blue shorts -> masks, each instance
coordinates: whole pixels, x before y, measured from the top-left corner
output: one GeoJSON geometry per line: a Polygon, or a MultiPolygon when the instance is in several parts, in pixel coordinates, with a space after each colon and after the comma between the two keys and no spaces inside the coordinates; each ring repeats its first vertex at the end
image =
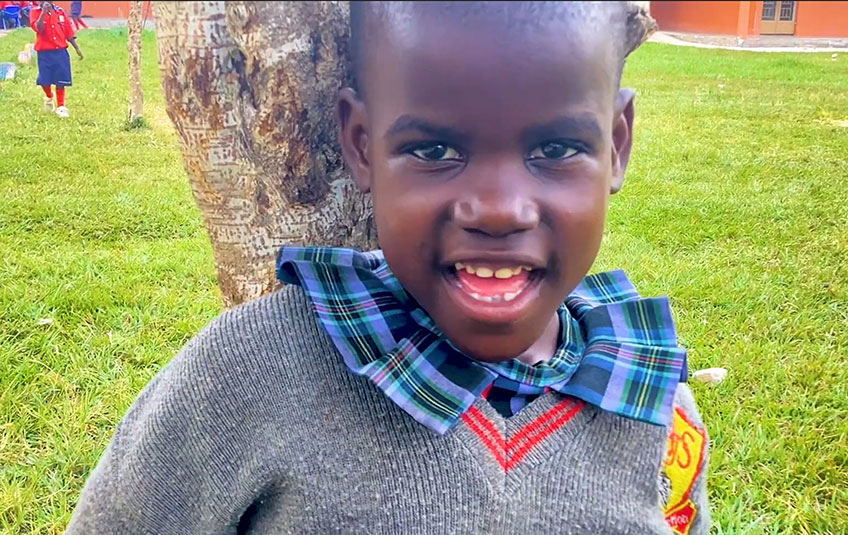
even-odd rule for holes
{"type": "Polygon", "coordinates": [[[72,85],[70,58],[67,48],[62,49],[46,50],[37,52],[38,75],[35,83],[40,86],[47,86],[54,85],[58,87],[66,87],[72,85]]]}

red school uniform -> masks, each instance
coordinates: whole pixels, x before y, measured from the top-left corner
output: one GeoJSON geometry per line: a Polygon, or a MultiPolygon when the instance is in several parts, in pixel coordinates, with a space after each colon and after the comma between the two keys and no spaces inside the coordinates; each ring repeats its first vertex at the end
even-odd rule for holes
{"type": "Polygon", "coordinates": [[[40,7],[33,8],[30,14],[30,21],[31,27],[36,34],[35,51],[52,50],[66,48],[68,47],[67,39],[75,37],[75,33],[70,20],[62,8],[54,6],[53,10],[43,18],[43,27],[40,33],[36,28],[36,22],[41,15],[42,11],[40,7]]]}

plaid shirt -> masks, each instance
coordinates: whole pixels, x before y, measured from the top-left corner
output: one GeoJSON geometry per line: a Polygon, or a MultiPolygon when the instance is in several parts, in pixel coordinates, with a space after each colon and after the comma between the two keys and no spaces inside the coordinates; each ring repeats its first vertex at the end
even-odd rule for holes
{"type": "Polygon", "coordinates": [[[686,378],[686,351],[678,345],[667,298],[641,299],[621,270],[587,276],[558,309],[561,325],[561,340],[555,355],[547,362],[531,366],[513,359],[498,363],[479,362],[464,355],[449,342],[428,315],[402,287],[387,265],[381,251],[364,253],[349,249],[316,247],[310,248],[285,247],[281,250],[277,265],[277,278],[284,283],[301,285],[309,297],[320,321],[350,370],[366,377],[412,417],[439,434],[445,434],[477,398],[487,392],[489,401],[503,414],[512,414],[549,389],[581,399],[616,414],[657,425],[670,423],[673,398],[678,382],[686,378]]]}

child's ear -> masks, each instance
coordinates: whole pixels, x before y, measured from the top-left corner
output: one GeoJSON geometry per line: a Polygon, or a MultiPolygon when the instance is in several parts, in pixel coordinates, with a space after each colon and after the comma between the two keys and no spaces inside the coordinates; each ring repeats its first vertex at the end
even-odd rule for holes
{"type": "Polygon", "coordinates": [[[365,104],[352,88],[343,88],[339,93],[336,104],[336,117],[339,130],[339,139],[344,159],[358,187],[364,192],[369,192],[371,187],[371,170],[367,155],[368,144],[367,119],[365,104]]]}
{"type": "Polygon", "coordinates": [[[631,89],[620,89],[616,98],[614,106],[614,119],[612,135],[612,178],[610,188],[611,193],[616,193],[621,189],[625,172],[629,159],[632,147],[633,136],[634,104],[635,92],[631,89]]]}

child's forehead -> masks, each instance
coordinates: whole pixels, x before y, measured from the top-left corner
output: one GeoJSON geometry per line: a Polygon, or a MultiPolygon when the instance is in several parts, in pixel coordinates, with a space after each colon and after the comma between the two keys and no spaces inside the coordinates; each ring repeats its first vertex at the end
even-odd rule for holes
{"type": "Polygon", "coordinates": [[[531,32],[504,30],[488,24],[466,24],[450,21],[442,24],[401,24],[387,29],[379,48],[383,50],[378,61],[371,62],[370,93],[377,98],[368,101],[389,113],[402,113],[404,105],[412,105],[420,109],[436,108],[458,120],[460,116],[470,117],[502,112],[504,107],[523,111],[523,118],[546,115],[585,104],[586,100],[596,100],[604,107],[612,104],[615,81],[614,55],[607,41],[597,33],[579,29],[569,32],[555,26],[541,26],[531,32]]]}
{"type": "Polygon", "coordinates": [[[495,35],[518,46],[524,41],[535,36],[559,36],[572,47],[593,47],[610,45],[616,40],[610,33],[612,18],[611,11],[603,5],[588,10],[585,2],[387,2],[382,9],[383,15],[371,15],[375,23],[369,29],[372,33],[385,35],[393,41],[402,42],[406,36],[417,36],[425,46],[428,41],[419,37],[428,35],[434,37],[428,42],[435,43],[438,38],[455,30],[479,37],[495,35]]]}
{"type": "Polygon", "coordinates": [[[419,24],[434,22],[439,24],[451,21],[466,25],[482,25],[503,26],[525,31],[553,24],[577,23],[584,26],[601,25],[609,24],[622,9],[621,2],[577,2],[545,1],[529,2],[523,1],[503,2],[456,1],[434,2],[364,2],[369,6],[364,13],[365,17],[388,25],[419,24]]]}
{"type": "Polygon", "coordinates": [[[528,17],[526,13],[507,13],[501,8],[492,12],[485,10],[469,13],[461,9],[440,8],[427,4],[411,3],[385,14],[379,24],[370,27],[371,52],[366,83],[390,84],[401,71],[408,73],[418,71],[442,76],[445,83],[477,78],[479,83],[504,83],[503,74],[511,72],[522,79],[511,82],[549,77],[551,69],[567,70],[571,77],[584,77],[601,72],[612,79],[616,71],[617,51],[601,16],[579,17],[570,12],[545,20],[538,20],[539,13],[533,12],[534,17],[528,17]]]}

